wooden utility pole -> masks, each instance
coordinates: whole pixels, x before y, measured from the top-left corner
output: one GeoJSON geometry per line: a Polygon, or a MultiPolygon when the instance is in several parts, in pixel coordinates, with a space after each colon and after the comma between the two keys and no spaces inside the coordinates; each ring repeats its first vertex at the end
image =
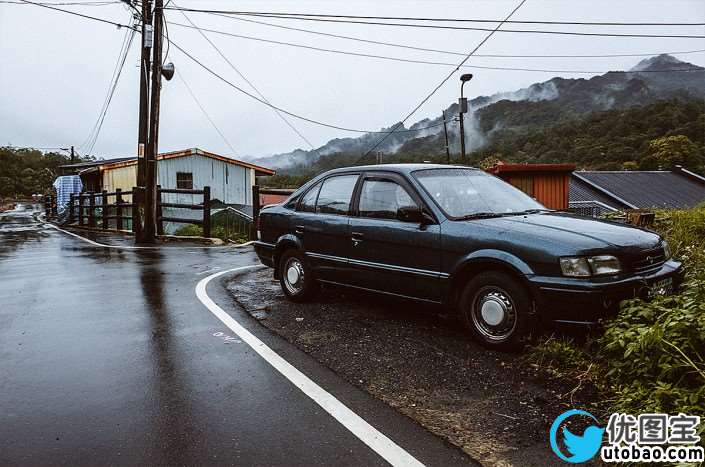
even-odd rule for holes
{"type": "Polygon", "coordinates": [[[149,119],[150,75],[151,59],[150,55],[153,44],[153,38],[151,4],[151,0],[142,0],[142,40],[140,72],[140,92],[139,115],[138,145],[137,152],[138,160],[136,185],[139,189],[133,192],[135,211],[132,216],[133,222],[133,229],[137,242],[144,242],[143,227],[145,220],[145,195],[144,188],[146,184],[146,164],[145,160],[149,131],[149,119]]]}
{"type": "Polygon", "coordinates": [[[451,159],[449,147],[448,132],[447,125],[446,112],[444,109],[442,113],[443,115],[443,122],[445,137],[445,147],[447,159],[447,163],[450,164],[451,159]]]}
{"type": "Polygon", "coordinates": [[[70,148],[70,161],[72,165],[75,161],[75,150],[73,144],[70,148]]]}
{"type": "Polygon", "coordinates": [[[154,45],[152,61],[151,96],[149,122],[149,133],[145,157],[146,166],[145,175],[144,206],[144,219],[142,241],[148,243],[154,243],[156,239],[156,204],[157,189],[156,185],[159,123],[162,61],[163,27],[163,0],[155,0],[155,8],[153,21],[154,33],[154,45]]]}

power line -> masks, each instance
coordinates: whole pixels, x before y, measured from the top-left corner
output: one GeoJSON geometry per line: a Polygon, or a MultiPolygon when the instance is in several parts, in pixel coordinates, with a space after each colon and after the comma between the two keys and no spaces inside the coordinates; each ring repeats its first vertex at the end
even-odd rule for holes
{"type": "MultiPolygon", "coordinates": [[[[229,15],[224,14],[214,13],[213,16],[217,16],[233,20],[268,26],[281,29],[307,33],[316,35],[336,38],[366,43],[427,52],[431,52],[459,56],[465,56],[465,52],[452,51],[421,47],[404,44],[382,41],[377,41],[353,36],[349,36],[293,27],[229,15]]],[[[522,55],[500,54],[475,54],[474,57],[493,58],[607,58],[630,57],[639,57],[652,56],[666,54],[674,55],[700,53],[705,52],[705,48],[700,50],[639,53],[607,54],[595,54],[591,55],[579,54],[555,55],[540,55],[526,54],[522,55]]]]}
{"type": "MultiPolygon", "coordinates": [[[[186,20],[190,23],[192,27],[197,29],[202,36],[226,62],[264,101],[269,102],[268,100],[259,90],[224,54],[196,24],[187,16],[185,12],[181,11],[182,14],[186,20]]],[[[299,129],[294,126],[280,111],[273,109],[274,111],[285,124],[293,131],[307,144],[311,147],[311,149],[317,152],[313,144],[301,133],[299,129]]]]}
{"type": "MultiPolygon", "coordinates": [[[[455,63],[403,58],[374,54],[338,50],[282,41],[268,39],[238,34],[212,29],[194,26],[173,22],[169,22],[170,25],[199,30],[203,35],[203,31],[243,39],[312,50],[323,52],[345,55],[401,62],[421,64],[449,66],[456,66],[455,63]]],[[[594,74],[601,74],[609,72],[611,70],[585,70],[563,69],[546,69],[514,67],[505,67],[470,65],[463,65],[464,68],[469,68],[495,70],[536,72],[559,73],[594,74]]],[[[686,69],[648,70],[642,71],[646,73],[682,72],[703,71],[702,69],[689,68],[686,69]]]]}
{"type": "MultiPolygon", "coordinates": [[[[389,26],[450,30],[464,30],[493,32],[492,28],[475,27],[453,26],[425,24],[397,23],[326,18],[319,18],[300,16],[289,16],[270,14],[238,13],[221,10],[208,10],[190,9],[184,8],[183,11],[202,13],[210,13],[233,14],[268,18],[291,19],[296,20],[368,25],[389,26]]],[[[648,34],[624,33],[601,33],[570,31],[540,30],[521,29],[504,29],[500,32],[508,33],[548,34],[553,35],[587,36],[602,37],[661,38],[704,39],[705,35],[648,34]]]]}
{"type": "Polygon", "coordinates": [[[19,0],[23,3],[27,4],[41,7],[65,13],[100,22],[113,25],[119,28],[126,27],[133,29],[133,26],[120,23],[76,12],[54,7],[47,4],[34,2],[27,0],[19,0]]]}
{"type": "Polygon", "coordinates": [[[128,28],[125,32],[117,58],[113,70],[105,96],[96,120],[85,140],[77,146],[80,148],[89,146],[98,127],[99,123],[112,89],[115,78],[120,65],[126,44],[130,35],[130,31],[128,28]]]}
{"type": "MultiPolygon", "coordinates": [[[[231,82],[210,68],[173,41],[171,41],[173,46],[180,51],[187,57],[215,77],[224,83],[243,94],[269,107],[277,110],[285,114],[301,120],[321,126],[339,130],[357,133],[363,133],[380,134],[387,133],[384,131],[366,130],[349,128],[323,122],[299,115],[272,104],[252,94],[231,82]]],[[[412,129],[408,129],[397,131],[397,133],[411,133],[437,127],[443,124],[441,123],[433,125],[412,129]]]]}
{"type": "MultiPolygon", "coordinates": [[[[384,20],[407,21],[450,22],[489,23],[497,23],[502,20],[496,19],[479,19],[457,18],[421,17],[376,16],[306,13],[274,12],[208,10],[190,9],[192,11],[206,12],[215,11],[228,14],[245,15],[308,17],[339,18],[384,20]]],[[[511,20],[503,22],[507,24],[533,24],[556,25],[582,25],[605,26],[701,26],[705,24],[701,22],[603,22],[565,21],[529,20],[511,20]]]]}
{"type": "Polygon", "coordinates": [[[402,125],[428,101],[471,57],[479,48],[483,45],[503,26],[505,21],[511,18],[511,16],[523,6],[526,0],[521,0],[519,4],[506,16],[504,21],[500,22],[493,31],[486,35],[483,40],[478,43],[467,55],[448,75],[444,77],[438,85],[424,98],[421,101],[412,111],[408,113],[404,119],[395,126],[381,138],[369,149],[364,153],[358,161],[364,158],[382,144],[390,135],[394,133],[397,128],[402,125]]]}
{"type": "MultiPolygon", "coordinates": [[[[86,1],[76,1],[74,2],[35,2],[34,4],[41,6],[47,6],[45,5],[56,6],[104,6],[123,3],[122,1],[98,1],[94,2],[86,1]]],[[[22,0],[0,0],[0,4],[11,4],[26,5],[32,2],[26,2],[22,0]]]]}
{"type": "Polygon", "coordinates": [[[87,154],[91,154],[100,134],[106,116],[117,86],[132,43],[136,32],[134,29],[130,29],[127,36],[120,53],[116,70],[114,70],[113,79],[97,122],[96,123],[97,127],[94,127],[94,132],[87,149],[87,154]]]}
{"type": "Polygon", "coordinates": [[[188,92],[191,96],[206,118],[217,132],[226,144],[231,150],[233,155],[238,155],[238,153],[226,137],[218,127],[213,120],[209,115],[194,93],[189,85],[181,74],[177,69],[176,73],[177,75],[185,86],[188,92]]]}

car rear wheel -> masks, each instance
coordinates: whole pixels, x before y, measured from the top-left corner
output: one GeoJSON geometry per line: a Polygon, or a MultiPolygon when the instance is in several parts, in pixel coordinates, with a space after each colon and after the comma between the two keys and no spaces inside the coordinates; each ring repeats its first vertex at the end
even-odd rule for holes
{"type": "Polygon", "coordinates": [[[514,350],[520,348],[533,328],[533,320],[534,316],[532,300],[525,287],[516,279],[510,275],[499,271],[489,271],[477,275],[467,284],[461,296],[460,303],[460,312],[465,324],[479,342],[490,348],[505,350],[514,350]]]}
{"type": "Polygon", "coordinates": [[[319,288],[319,284],[314,278],[311,270],[302,252],[292,249],[284,252],[279,261],[279,274],[281,287],[288,299],[297,302],[301,302],[306,301],[313,297],[319,288]]]}

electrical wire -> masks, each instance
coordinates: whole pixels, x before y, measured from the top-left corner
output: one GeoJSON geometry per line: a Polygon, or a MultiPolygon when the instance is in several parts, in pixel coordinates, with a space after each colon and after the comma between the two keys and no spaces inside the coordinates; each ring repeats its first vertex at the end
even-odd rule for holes
{"type": "MultiPolygon", "coordinates": [[[[181,27],[199,30],[203,35],[203,31],[243,39],[256,41],[273,44],[337,54],[401,62],[432,65],[452,66],[456,66],[456,63],[411,59],[373,54],[338,50],[300,44],[231,33],[224,31],[173,22],[169,22],[170,24],[181,27]]],[[[504,67],[472,65],[463,65],[463,68],[514,71],[556,73],[595,74],[604,74],[611,70],[585,70],[563,69],[549,69],[514,67],[504,67]]],[[[684,68],[682,69],[648,70],[641,71],[645,73],[684,72],[701,71],[705,71],[703,69],[693,68],[684,68]]]]}
{"type": "MultiPolygon", "coordinates": [[[[260,98],[245,90],[231,82],[210,68],[172,40],[172,45],[187,57],[212,75],[224,83],[243,94],[271,108],[278,110],[283,113],[290,116],[310,123],[329,128],[356,133],[384,134],[386,131],[367,130],[350,128],[327,123],[299,115],[284,109],[260,98]]],[[[413,129],[398,130],[397,133],[411,133],[437,127],[442,125],[442,123],[413,129]]]]}
{"type": "MultiPolygon", "coordinates": [[[[311,17],[384,20],[407,21],[450,22],[491,23],[497,23],[502,20],[496,19],[475,19],[461,18],[417,17],[379,16],[352,15],[305,13],[275,12],[241,11],[206,10],[188,9],[192,11],[204,12],[217,11],[227,14],[246,15],[274,15],[298,17],[311,17]]],[[[510,20],[504,22],[507,24],[532,24],[555,25],[582,25],[605,26],[700,26],[705,25],[703,22],[598,22],[558,21],[536,20],[510,20]]]]}
{"type": "MultiPolygon", "coordinates": [[[[215,10],[181,9],[184,11],[203,13],[210,13],[233,14],[269,18],[290,19],[297,20],[338,23],[404,27],[449,30],[459,30],[480,31],[493,32],[491,28],[438,25],[426,24],[394,23],[375,21],[365,21],[341,19],[323,18],[317,18],[301,16],[289,16],[269,14],[239,13],[230,12],[223,10],[215,10]]],[[[542,30],[520,29],[504,29],[500,32],[507,33],[519,33],[582,36],[607,37],[652,38],[704,39],[705,35],[665,34],[609,33],[603,33],[568,31],[542,30]]]]}
{"type": "MultiPolygon", "coordinates": [[[[233,20],[268,26],[281,29],[307,33],[316,35],[366,43],[400,48],[419,51],[447,54],[457,56],[465,56],[465,52],[452,51],[421,47],[397,43],[371,40],[358,37],[323,32],[271,23],[230,15],[215,13],[213,15],[233,20]]],[[[675,55],[700,53],[705,52],[705,48],[699,50],[677,51],[642,53],[602,54],[587,55],[583,54],[551,55],[542,55],[526,54],[522,55],[500,54],[475,54],[474,57],[493,58],[607,58],[630,57],[642,57],[666,54],[675,55]]]]}
{"type": "MultiPolygon", "coordinates": [[[[198,26],[187,16],[185,12],[181,11],[182,14],[186,20],[190,23],[193,28],[197,29],[202,36],[234,71],[252,88],[256,94],[266,102],[270,102],[268,100],[259,90],[225,55],[198,26]]],[[[279,118],[295,133],[315,152],[320,156],[313,145],[308,138],[305,137],[299,129],[294,126],[278,109],[273,109],[279,118]]]]}
{"type": "Polygon", "coordinates": [[[113,25],[119,28],[126,27],[130,28],[134,28],[134,26],[128,26],[128,25],[88,15],[51,6],[47,4],[40,3],[34,2],[27,0],[20,0],[22,3],[41,7],[65,13],[100,22],[113,25]]]}
{"type": "Polygon", "coordinates": [[[188,92],[191,96],[204,115],[232,152],[232,154],[239,157],[238,153],[230,142],[223,133],[218,127],[205,109],[204,107],[196,96],[187,82],[180,72],[177,69],[176,73],[179,78],[185,86],[188,92]]]}
{"type": "Polygon", "coordinates": [[[478,50],[504,25],[506,20],[510,19],[524,4],[528,0],[521,0],[519,4],[506,16],[504,20],[496,25],[493,31],[486,35],[467,55],[449,74],[444,77],[438,85],[434,87],[430,93],[425,97],[403,119],[381,138],[356,161],[358,162],[363,159],[378,147],[390,136],[394,133],[399,126],[404,125],[406,121],[422,107],[448,80],[467,62],[474,53],[478,50]]]}
{"type": "Polygon", "coordinates": [[[118,63],[118,67],[115,72],[105,101],[97,122],[97,127],[94,127],[95,130],[86,151],[88,155],[91,154],[99,137],[106,116],[111,103],[125,63],[136,32],[133,28],[127,33],[129,34],[119,56],[118,63]]]}

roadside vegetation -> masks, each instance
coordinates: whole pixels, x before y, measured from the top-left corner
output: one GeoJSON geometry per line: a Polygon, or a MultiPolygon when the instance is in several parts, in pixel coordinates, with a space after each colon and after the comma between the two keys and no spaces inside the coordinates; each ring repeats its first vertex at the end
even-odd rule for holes
{"type": "MultiPolygon", "coordinates": [[[[53,152],[44,152],[30,148],[17,148],[6,146],[0,148],[0,198],[12,198],[17,199],[28,198],[33,194],[49,194],[54,180],[58,174],[58,166],[71,163],[69,155],[53,152]]],[[[92,157],[80,157],[75,160],[76,163],[92,160],[92,157]]]]}
{"type": "Polygon", "coordinates": [[[683,413],[705,417],[705,205],[691,210],[657,211],[655,229],[667,239],[676,257],[683,261],[687,269],[686,279],[679,293],[668,297],[659,297],[650,302],[635,299],[622,302],[619,314],[606,324],[602,335],[591,337],[582,342],[565,338],[551,337],[532,347],[528,356],[529,360],[555,377],[573,380],[576,387],[591,385],[596,389],[605,413],[622,412],[634,414],[650,412],[683,413]]]}
{"type": "MultiPolygon", "coordinates": [[[[245,234],[227,229],[225,226],[213,225],[211,228],[211,238],[218,238],[227,242],[232,242],[240,244],[248,241],[248,236],[245,234]]],[[[190,224],[177,229],[174,235],[179,236],[192,236],[203,237],[203,230],[201,226],[190,224]]]]}

